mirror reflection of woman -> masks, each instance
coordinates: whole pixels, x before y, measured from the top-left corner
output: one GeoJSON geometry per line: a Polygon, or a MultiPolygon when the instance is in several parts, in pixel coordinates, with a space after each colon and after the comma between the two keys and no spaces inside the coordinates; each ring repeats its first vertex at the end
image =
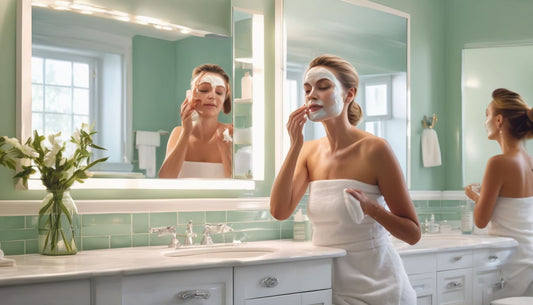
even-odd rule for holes
{"type": "Polygon", "coordinates": [[[502,274],[507,283],[502,295],[497,297],[533,295],[533,157],[526,150],[524,141],[533,137],[533,111],[520,95],[507,89],[500,88],[493,91],[492,100],[486,110],[486,116],[485,125],[489,140],[497,141],[503,153],[491,157],[487,163],[482,184],[470,184],[465,189],[465,194],[475,202],[474,215],[475,225],[480,228],[484,228],[488,225],[487,234],[510,237],[518,240],[519,246],[510,258],[508,263],[502,267],[502,274]]]}
{"type": "Polygon", "coordinates": [[[191,89],[181,106],[180,113],[182,125],[174,128],[168,140],[165,159],[159,171],[159,178],[226,178],[232,176],[232,139],[233,128],[231,124],[226,124],[218,121],[219,113],[223,110],[226,115],[231,111],[231,94],[229,82],[229,77],[220,66],[212,64],[205,64],[195,68],[192,74],[191,89]]]}
{"type": "Polygon", "coordinates": [[[273,184],[270,200],[271,213],[276,219],[283,220],[290,217],[309,186],[308,214],[313,226],[312,242],[316,245],[343,248],[348,254],[333,261],[333,303],[337,305],[373,304],[385,305],[416,304],[416,294],[409,282],[400,257],[389,240],[389,233],[410,244],[415,244],[421,237],[420,226],[403,177],[400,166],[392,150],[386,141],[356,127],[362,116],[361,109],[355,101],[359,80],[356,70],[349,62],[333,55],[325,55],[314,58],[305,74],[304,85],[306,104],[293,112],[290,116],[287,127],[291,143],[287,156],[273,184]],[[302,131],[307,119],[322,123],[326,132],[326,137],[304,142],[302,131]]]}

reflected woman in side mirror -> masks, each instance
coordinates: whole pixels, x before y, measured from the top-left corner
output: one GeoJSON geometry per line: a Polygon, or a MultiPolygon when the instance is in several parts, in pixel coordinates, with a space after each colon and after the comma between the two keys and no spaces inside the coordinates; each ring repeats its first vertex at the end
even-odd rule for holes
{"type": "Polygon", "coordinates": [[[180,113],[182,125],[174,128],[168,140],[165,159],[159,171],[159,178],[226,178],[232,176],[232,143],[233,125],[218,122],[218,116],[222,109],[226,115],[231,111],[231,95],[229,77],[220,66],[213,64],[205,64],[195,68],[192,74],[191,89],[181,106],[180,113]]]}
{"type": "Polygon", "coordinates": [[[491,157],[487,163],[481,187],[476,184],[471,184],[465,188],[466,195],[476,203],[474,209],[474,220],[477,227],[482,228],[488,226],[487,232],[491,235],[505,236],[516,239],[519,245],[506,265],[502,267],[503,276],[507,282],[505,294],[498,297],[533,295],[533,157],[527,152],[524,141],[533,137],[533,111],[519,94],[502,88],[493,91],[492,100],[486,110],[485,126],[487,131],[488,139],[496,141],[500,146],[502,153],[491,157]]]}
{"type": "Polygon", "coordinates": [[[305,105],[291,113],[287,126],[291,144],[286,158],[273,185],[270,200],[271,215],[280,220],[289,218],[309,186],[308,214],[313,226],[312,242],[316,245],[344,248],[348,255],[334,260],[332,285],[333,293],[333,303],[346,305],[365,304],[395,305],[406,304],[416,304],[416,294],[409,282],[400,257],[389,239],[389,233],[410,244],[414,244],[420,239],[421,233],[416,213],[408,192],[400,166],[390,146],[385,140],[358,128],[357,124],[362,117],[361,109],[355,100],[359,82],[359,77],[354,67],[344,59],[330,55],[316,57],[310,64],[304,78],[305,105]],[[322,124],[326,132],[326,137],[304,142],[302,131],[307,119],[322,124]]]}

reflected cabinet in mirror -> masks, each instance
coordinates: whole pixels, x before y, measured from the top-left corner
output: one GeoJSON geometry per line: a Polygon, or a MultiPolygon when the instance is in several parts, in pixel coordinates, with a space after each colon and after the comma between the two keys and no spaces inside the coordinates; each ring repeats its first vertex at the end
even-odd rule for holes
{"type": "MultiPolygon", "coordinates": [[[[303,5],[297,1],[285,0],[283,5],[284,21],[284,30],[286,34],[286,56],[284,64],[284,76],[282,114],[283,127],[292,112],[304,104],[303,77],[309,63],[315,57],[322,54],[333,54],[348,60],[357,69],[360,79],[356,100],[362,108],[364,116],[358,127],[387,140],[393,149],[407,178],[409,166],[408,136],[409,104],[408,94],[409,90],[408,62],[409,42],[409,15],[368,1],[328,1],[327,6],[321,0],[310,0],[303,5]]],[[[322,124],[308,121],[304,127],[304,140],[310,140],[325,136],[322,124]]],[[[282,136],[283,157],[285,156],[290,144],[288,133],[283,129],[282,136]]]]}
{"type": "MultiPolygon", "coordinates": [[[[257,119],[256,108],[263,106],[263,56],[253,49],[252,33],[263,31],[262,23],[256,20],[260,14],[239,15],[233,22],[231,1],[181,1],[178,6],[175,1],[122,1],[99,0],[73,1],[23,0],[18,18],[31,18],[31,36],[22,29],[20,56],[32,65],[20,63],[19,136],[25,140],[35,129],[41,134],[61,133],[63,140],[68,141],[71,133],[83,123],[94,125],[94,142],[105,148],[105,152],[95,152],[95,158],[105,156],[110,158],[94,170],[93,182],[106,177],[101,187],[115,187],[180,188],[206,188],[206,184],[218,188],[253,189],[253,180],[262,180],[264,163],[263,120],[257,119]],[[201,176],[189,175],[192,179],[161,179],[157,182],[147,178],[156,178],[165,159],[171,152],[177,138],[173,131],[182,127],[189,118],[192,122],[191,143],[203,142],[205,149],[184,158],[195,166],[201,163],[223,165],[223,154],[227,153],[225,164],[230,166],[220,175],[215,175],[210,166],[201,176]],[[204,80],[216,80],[220,74],[205,72],[195,79],[192,74],[194,69],[204,64],[216,64],[229,77],[220,88],[225,92],[217,90],[218,83],[204,80]],[[232,45],[246,44],[246,38],[251,47],[245,63],[240,64],[232,45]],[[246,74],[254,81],[249,100],[241,96],[241,79],[246,74]],[[183,106],[189,89],[193,89],[190,106],[196,108],[192,116],[184,119],[183,106]],[[210,133],[210,137],[196,132],[200,129],[213,126],[213,122],[219,126],[210,133]],[[227,107],[216,104],[218,94],[230,97],[227,107]],[[25,37],[32,37],[30,43],[24,43],[25,37]],[[232,36],[232,26],[239,35],[232,36]],[[199,177],[214,181],[204,182],[199,177]],[[249,180],[238,181],[232,177],[249,180]]],[[[196,174],[202,170],[193,168],[191,173],[196,174]]]]}

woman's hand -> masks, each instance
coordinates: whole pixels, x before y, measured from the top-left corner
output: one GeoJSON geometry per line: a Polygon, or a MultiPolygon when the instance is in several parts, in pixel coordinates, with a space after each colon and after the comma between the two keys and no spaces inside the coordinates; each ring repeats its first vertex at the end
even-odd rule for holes
{"type": "Polygon", "coordinates": [[[188,133],[188,132],[192,131],[192,115],[195,110],[196,106],[196,104],[194,101],[194,92],[192,92],[191,95],[190,100],[188,96],[183,102],[180,108],[180,114],[182,125],[183,130],[188,133]]]}
{"type": "Polygon", "coordinates": [[[465,192],[466,196],[473,200],[475,202],[477,202],[479,200],[480,196],[480,184],[478,183],[472,183],[465,187],[465,192]]]}
{"type": "Polygon", "coordinates": [[[303,126],[307,119],[308,107],[305,105],[295,110],[295,111],[290,114],[289,119],[286,125],[291,141],[291,145],[299,145],[303,144],[303,126]]]}
{"type": "Polygon", "coordinates": [[[347,189],[346,191],[356,199],[360,202],[361,208],[366,215],[368,215],[372,217],[371,209],[375,209],[376,206],[380,206],[376,202],[369,198],[368,197],[363,191],[356,189],[347,189]]]}

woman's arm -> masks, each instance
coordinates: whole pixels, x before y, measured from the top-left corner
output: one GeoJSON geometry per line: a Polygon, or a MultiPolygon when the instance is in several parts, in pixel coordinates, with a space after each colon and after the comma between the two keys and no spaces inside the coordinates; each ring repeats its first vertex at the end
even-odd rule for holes
{"type": "Polygon", "coordinates": [[[506,168],[504,161],[499,155],[489,158],[482,183],[480,192],[478,196],[473,195],[469,192],[465,192],[470,198],[476,202],[474,209],[474,219],[475,225],[479,228],[485,228],[491,218],[498,196],[503,185],[503,174],[506,168]]]}
{"type": "Polygon", "coordinates": [[[294,111],[290,116],[287,126],[291,140],[291,144],[288,153],[278,174],[274,181],[271,192],[270,201],[270,210],[273,217],[279,220],[287,219],[295,209],[306,190],[309,180],[305,163],[305,157],[302,157],[303,137],[302,131],[306,118],[306,107],[303,106],[294,111]]]}
{"type": "Polygon", "coordinates": [[[371,217],[381,224],[394,236],[412,245],[418,242],[421,236],[421,231],[417,216],[405,183],[401,168],[392,150],[387,142],[381,139],[377,139],[372,143],[368,153],[368,158],[372,165],[376,170],[378,185],[390,210],[388,211],[377,203],[366,196],[362,191],[350,189],[349,191],[354,197],[360,201],[363,212],[371,217]]]}
{"type": "Polygon", "coordinates": [[[177,127],[172,131],[167,143],[167,147],[165,159],[159,171],[159,178],[177,178],[181,170],[187,152],[188,146],[188,140],[191,133],[184,131],[181,127],[177,127]]]}

